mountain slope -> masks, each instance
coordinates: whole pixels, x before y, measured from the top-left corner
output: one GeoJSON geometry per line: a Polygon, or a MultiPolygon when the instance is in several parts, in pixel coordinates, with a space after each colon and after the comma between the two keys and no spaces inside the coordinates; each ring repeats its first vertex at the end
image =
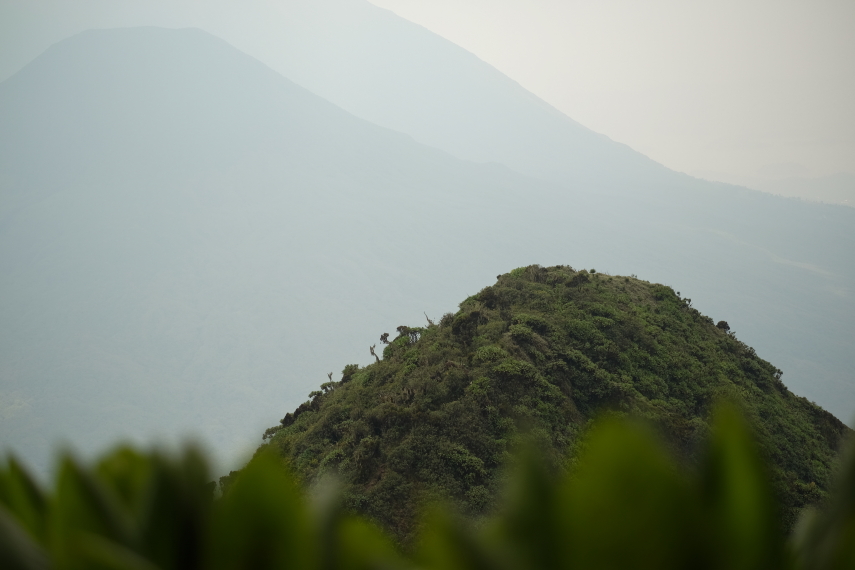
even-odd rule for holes
{"type": "Polygon", "coordinates": [[[739,402],[756,428],[763,452],[773,464],[773,476],[787,526],[792,526],[800,509],[825,497],[839,444],[850,430],[828,412],[785,389],[778,370],[729,333],[726,323],[716,325],[668,287],[625,277],[607,276],[569,268],[529,266],[499,276],[497,282],[462,302],[459,311],[425,327],[401,327],[383,350],[383,360],[364,367],[346,366],[339,381],[326,383],[305,403],[264,434],[290,460],[292,467],[308,484],[332,472],[344,483],[350,507],[368,514],[405,540],[412,537],[419,506],[428,498],[451,499],[472,515],[488,512],[501,481],[501,469],[511,448],[527,437],[539,442],[559,464],[592,418],[606,410],[640,417],[653,423],[678,454],[691,461],[708,431],[709,414],[715,402],[724,398],[739,402]]]}
{"type": "Polygon", "coordinates": [[[358,116],[412,136],[416,140],[468,160],[500,163],[528,175],[551,180],[596,182],[639,180],[662,182],[675,174],[625,145],[594,132],[557,110],[470,52],[428,30],[363,0],[338,0],[314,2],[300,0],[271,12],[269,23],[256,23],[266,41],[253,41],[236,29],[222,31],[250,52],[256,53],[282,74],[358,116]]]}
{"type": "Polygon", "coordinates": [[[361,118],[411,135],[417,140],[469,160],[501,162],[521,172],[560,178],[610,176],[629,168],[634,176],[646,171],[665,173],[665,169],[625,146],[591,131],[562,114],[472,54],[429,31],[362,0],[294,0],[283,3],[254,1],[201,6],[190,2],[149,2],[144,8],[130,13],[122,7],[82,0],[70,14],[65,4],[48,1],[35,8],[25,4],[7,14],[11,24],[2,64],[19,57],[14,48],[25,49],[49,36],[54,42],[88,29],[151,25],[169,27],[198,26],[231,43],[292,80],[361,118]]]}
{"type": "Polygon", "coordinates": [[[229,460],[254,447],[258,432],[285,408],[297,405],[326,370],[319,362],[368,362],[367,346],[352,342],[403,316],[435,315],[503,268],[536,261],[546,264],[565,262],[673,283],[707,314],[727,319],[740,335],[784,370],[785,384],[848,419],[855,407],[852,367],[854,210],[803,204],[737,188],[707,184],[628,192],[613,185],[546,183],[496,164],[469,163],[357,118],[300,87],[222,41],[200,31],[148,28],[92,31],[59,43],[0,87],[0,323],[0,440],[46,471],[49,448],[63,439],[90,452],[118,438],[170,440],[193,432],[229,460]]]}

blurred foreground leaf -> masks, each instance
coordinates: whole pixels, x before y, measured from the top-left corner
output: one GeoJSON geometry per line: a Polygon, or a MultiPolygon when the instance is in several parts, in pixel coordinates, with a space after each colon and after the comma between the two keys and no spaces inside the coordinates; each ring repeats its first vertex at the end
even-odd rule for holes
{"type": "Polygon", "coordinates": [[[596,428],[591,435],[587,452],[581,457],[578,471],[572,474],[567,484],[564,506],[570,540],[566,541],[569,564],[565,567],[615,569],[702,568],[705,555],[700,524],[701,514],[696,496],[692,493],[686,478],[644,427],[623,422],[609,421],[596,428]]]}
{"type": "Polygon", "coordinates": [[[822,510],[810,509],[803,514],[803,518],[794,533],[795,550],[803,567],[819,570],[855,569],[855,441],[852,441],[843,456],[842,465],[835,483],[831,497],[822,510]]]}
{"type": "Polygon", "coordinates": [[[855,568],[855,449],[848,449],[833,495],[821,509],[807,512],[789,543],[781,530],[779,506],[773,495],[766,466],[746,423],[735,408],[724,406],[715,415],[712,433],[698,467],[691,468],[673,458],[647,426],[623,419],[601,418],[581,441],[572,468],[562,472],[532,452],[517,458],[501,508],[488,520],[471,521],[443,506],[434,506],[423,520],[417,549],[408,557],[374,523],[347,512],[334,479],[317,485],[309,495],[299,488],[280,456],[269,447],[262,448],[244,469],[233,475],[223,496],[215,500],[205,459],[193,447],[176,456],[119,448],[90,468],[64,457],[54,490],[48,494],[12,459],[0,473],[0,568],[14,570],[70,569],[137,570],[206,569],[282,569],[353,570],[418,568],[452,570],[585,569],[834,569],[855,568]]]}
{"type": "Polygon", "coordinates": [[[780,514],[773,497],[768,474],[747,424],[734,406],[719,407],[715,415],[712,436],[701,470],[701,485],[707,520],[706,531],[713,542],[710,554],[715,568],[745,569],[781,568],[783,563],[783,530],[780,524],[780,514]]]}
{"type": "Polygon", "coordinates": [[[0,502],[32,536],[44,541],[46,534],[47,499],[33,478],[16,459],[9,457],[7,470],[0,472],[0,502]]]}
{"type": "Polygon", "coordinates": [[[7,570],[42,570],[49,567],[48,557],[46,552],[33,540],[6,509],[0,506],[0,568],[7,570]]]}

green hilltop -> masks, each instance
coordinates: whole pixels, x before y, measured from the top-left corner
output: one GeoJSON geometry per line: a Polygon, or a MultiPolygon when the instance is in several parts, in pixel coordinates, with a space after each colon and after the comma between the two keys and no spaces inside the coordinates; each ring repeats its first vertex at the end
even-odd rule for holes
{"type": "MultiPolygon", "coordinates": [[[[343,486],[347,506],[374,519],[406,543],[415,535],[420,506],[431,500],[447,500],[474,518],[491,513],[504,480],[504,465],[521,443],[536,444],[555,468],[570,466],[581,435],[602,414],[630,416],[648,422],[686,466],[695,463],[709,431],[710,411],[719,400],[735,401],[753,426],[779,501],[782,524],[790,529],[802,508],[820,502],[826,496],[841,440],[850,431],[842,422],[813,403],[790,392],[781,381],[781,372],[736,338],[725,322],[714,323],[668,286],[562,266],[528,266],[497,277],[497,282],[462,302],[458,311],[424,327],[399,326],[396,336],[382,335],[376,362],[368,366],[346,365],[340,380],[324,383],[307,401],[263,434],[267,444],[287,457],[296,476],[309,486],[327,474],[334,474],[343,486]]],[[[221,480],[227,487],[233,476],[221,480]]]]}

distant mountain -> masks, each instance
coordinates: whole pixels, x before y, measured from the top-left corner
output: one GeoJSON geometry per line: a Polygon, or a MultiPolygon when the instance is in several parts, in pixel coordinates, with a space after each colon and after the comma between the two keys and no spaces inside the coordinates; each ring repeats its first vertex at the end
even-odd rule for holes
{"type": "Polygon", "coordinates": [[[427,326],[399,327],[397,334],[384,335],[383,359],[364,367],[348,365],[339,379],[324,383],[308,400],[264,434],[270,446],[280,451],[307,485],[334,473],[343,486],[348,507],[375,519],[406,543],[413,541],[421,506],[428,500],[449,500],[470,516],[493,512],[509,454],[527,437],[541,446],[549,460],[561,465],[579,449],[579,437],[603,411],[647,420],[688,464],[697,459],[708,433],[712,407],[726,398],[738,402],[755,427],[763,454],[768,457],[785,527],[793,526],[801,509],[826,497],[840,444],[851,431],[829,413],[790,392],[780,381],[780,371],[729,332],[727,324],[702,315],[669,287],[627,277],[609,276],[569,268],[529,266],[499,276],[496,282],[460,303],[460,309],[427,326]]]}
{"type": "Polygon", "coordinates": [[[614,141],[579,124],[473,54],[421,26],[362,0],[300,0],[290,3],[264,28],[265,45],[256,45],[235,30],[235,35],[254,53],[264,54],[265,61],[289,78],[356,115],[383,126],[409,134],[418,141],[471,161],[501,163],[519,172],[544,179],[566,181],[631,181],[636,184],[681,177],[623,144],[614,141]]]}
{"type": "Polygon", "coordinates": [[[417,140],[467,160],[500,162],[523,173],[565,180],[569,179],[637,176],[641,172],[666,176],[668,171],[629,148],[592,131],[565,116],[474,55],[422,27],[363,0],[296,0],[274,3],[257,0],[209,5],[180,0],[172,2],[153,0],[137,11],[93,0],[79,0],[72,11],[61,1],[47,0],[36,6],[24,4],[8,11],[8,33],[0,39],[0,75],[23,57],[51,37],[54,42],[90,28],[151,25],[170,27],[196,25],[224,39],[299,84],[361,118],[409,134],[417,140]]]}
{"type": "Polygon", "coordinates": [[[855,175],[847,173],[838,173],[833,175],[818,177],[794,177],[772,180],[758,181],[753,187],[773,194],[790,197],[799,197],[816,201],[855,207],[855,175]]]}
{"type": "MultiPolygon", "coordinates": [[[[136,28],[86,32],[58,44],[0,86],[0,323],[0,441],[46,469],[47,449],[62,437],[89,451],[118,438],[170,438],[192,430],[229,458],[252,447],[258,431],[289,406],[296,406],[335,362],[366,362],[375,331],[440,312],[502,268],[531,262],[568,263],[673,283],[706,313],[725,319],[764,356],[783,368],[785,384],[848,419],[855,408],[851,338],[855,337],[852,252],[855,212],[848,208],[806,204],[666,173],[625,183],[607,176],[574,183],[531,177],[499,164],[470,163],[358,118],[301,87],[220,40],[201,31],[136,28]]],[[[613,167],[635,173],[638,155],[633,155],[613,167]]]]}

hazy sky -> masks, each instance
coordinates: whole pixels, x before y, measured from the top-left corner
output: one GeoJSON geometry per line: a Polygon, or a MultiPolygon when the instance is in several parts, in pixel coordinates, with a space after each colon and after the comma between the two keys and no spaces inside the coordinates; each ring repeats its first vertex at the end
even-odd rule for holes
{"type": "Polygon", "coordinates": [[[724,0],[687,2],[675,0],[371,0],[468,49],[584,125],[627,144],[672,168],[698,175],[718,173],[721,178],[811,176],[855,171],[855,0],[724,0]]]}
{"type": "MultiPolygon", "coordinates": [[[[855,170],[855,0],[700,1],[652,0],[641,2],[610,0],[372,0],[376,4],[424,26],[471,51],[586,126],[629,145],[669,167],[705,177],[746,183],[753,179],[825,175],[855,170]]],[[[258,0],[238,3],[228,0],[152,0],[145,2],[122,0],[0,0],[0,79],[4,79],[51,44],[86,28],[136,25],[197,26],[223,37],[264,61],[264,54],[248,50],[253,41],[263,51],[263,40],[251,38],[254,25],[270,34],[272,15],[288,14],[288,1],[258,0]]]]}

